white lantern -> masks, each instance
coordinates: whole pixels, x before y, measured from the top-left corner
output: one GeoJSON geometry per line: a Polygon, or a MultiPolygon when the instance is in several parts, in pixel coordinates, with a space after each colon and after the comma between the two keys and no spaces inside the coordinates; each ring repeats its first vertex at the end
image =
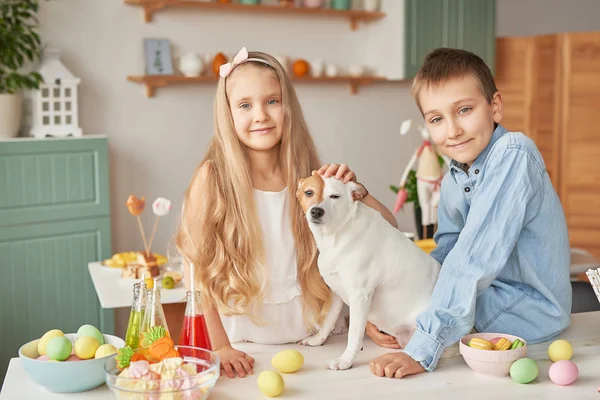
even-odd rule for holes
{"type": "Polygon", "coordinates": [[[78,104],[77,87],[80,81],[61,63],[58,50],[45,50],[40,67],[38,71],[44,79],[44,83],[40,84],[39,89],[33,92],[32,110],[33,114],[33,125],[31,135],[35,137],[64,137],[68,136],[79,137],[83,135],[79,126],[78,115],[78,104]]]}

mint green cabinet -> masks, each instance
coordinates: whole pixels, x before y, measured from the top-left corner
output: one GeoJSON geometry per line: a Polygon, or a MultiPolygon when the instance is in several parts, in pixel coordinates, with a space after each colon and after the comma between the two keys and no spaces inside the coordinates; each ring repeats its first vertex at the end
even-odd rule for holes
{"type": "Polygon", "coordinates": [[[429,52],[439,47],[447,47],[464,49],[474,52],[484,60],[493,72],[495,68],[495,20],[496,0],[405,0],[405,79],[411,79],[415,76],[425,57],[429,52]]]}
{"type": "Polygon", "coordinates": [[[110,231],[107,138],[100,138],[0,141],[0,344],[0,378],[4,376],[10,358],[17,356],[19,346],[51,329],[60,329],[66,332],[76,332],[79,326],[88,323],[97,326],[105,333],[114,333],[114,314],[100,307],[87,267],[88,262],[108,258],[111,254],[110,231]]]}

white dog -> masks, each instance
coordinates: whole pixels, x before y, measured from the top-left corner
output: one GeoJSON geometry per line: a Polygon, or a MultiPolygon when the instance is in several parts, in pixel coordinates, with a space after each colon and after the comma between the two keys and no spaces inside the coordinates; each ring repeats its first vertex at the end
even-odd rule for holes
{"type": "Polygon", "coordinates": [[[327,368],[341,370],[350,368],[356,355],[361,348],[367,320],[386,333],[395,336],[401,347],[405,346],[415,329],[417,315],[426,309],[440,270],[439,263],[419,248],[402,233],[387,222],[379,212],[358,201],[368,194],[363,185],[353,182],[345,183],[332,177],[325,179],[313,172],[313,176],[300,180],[296,195],[301,203],[319,251],[318,268],[325,281],[334,293],[331,308],[318,332],[299,343],[315,347],[324,343],[331,332],[342,308],[344,302],[349,305],[350,317],[347,346],[340,358],[330,361],[327,368]]]}

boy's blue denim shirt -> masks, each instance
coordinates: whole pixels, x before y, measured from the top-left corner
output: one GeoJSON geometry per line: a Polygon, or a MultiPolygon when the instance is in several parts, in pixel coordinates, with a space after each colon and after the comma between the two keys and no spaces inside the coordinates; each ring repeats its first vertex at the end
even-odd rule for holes
{"type": "Polygon", "coordinates": [[[438,210],[438,230],[434,237],[437,246],[431,255],[443,265],[428,308],[417,319],[417,328],[404,351],[429,371],[434,370],[445,348],[457,342],[474,327],[481,332],[496,332],[517,335],[532,344],[552,339],[569,325],[572,299],[569,238],[563,209],[546,171],[542,157],[533,141],[521,133],[509,132],[498,124],[488,145],[465,173],[458,162],[451,162],[449,171],[442,181],[441,198],[438,210]]]}

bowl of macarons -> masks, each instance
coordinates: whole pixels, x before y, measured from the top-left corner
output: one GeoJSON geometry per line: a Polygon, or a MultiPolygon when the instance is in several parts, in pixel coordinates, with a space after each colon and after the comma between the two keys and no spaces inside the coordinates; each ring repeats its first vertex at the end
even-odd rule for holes
{"type": "Polygon", "coordinates": [[[463,337],[459,343],[459,350],[467,365],[476,372],[491,376],[504,377],[509,375],[511,366],[516,360],[526,357],[527,349],[526,341],[519,337],[512,335],[501,333],[475,333],[463,337]]]}

